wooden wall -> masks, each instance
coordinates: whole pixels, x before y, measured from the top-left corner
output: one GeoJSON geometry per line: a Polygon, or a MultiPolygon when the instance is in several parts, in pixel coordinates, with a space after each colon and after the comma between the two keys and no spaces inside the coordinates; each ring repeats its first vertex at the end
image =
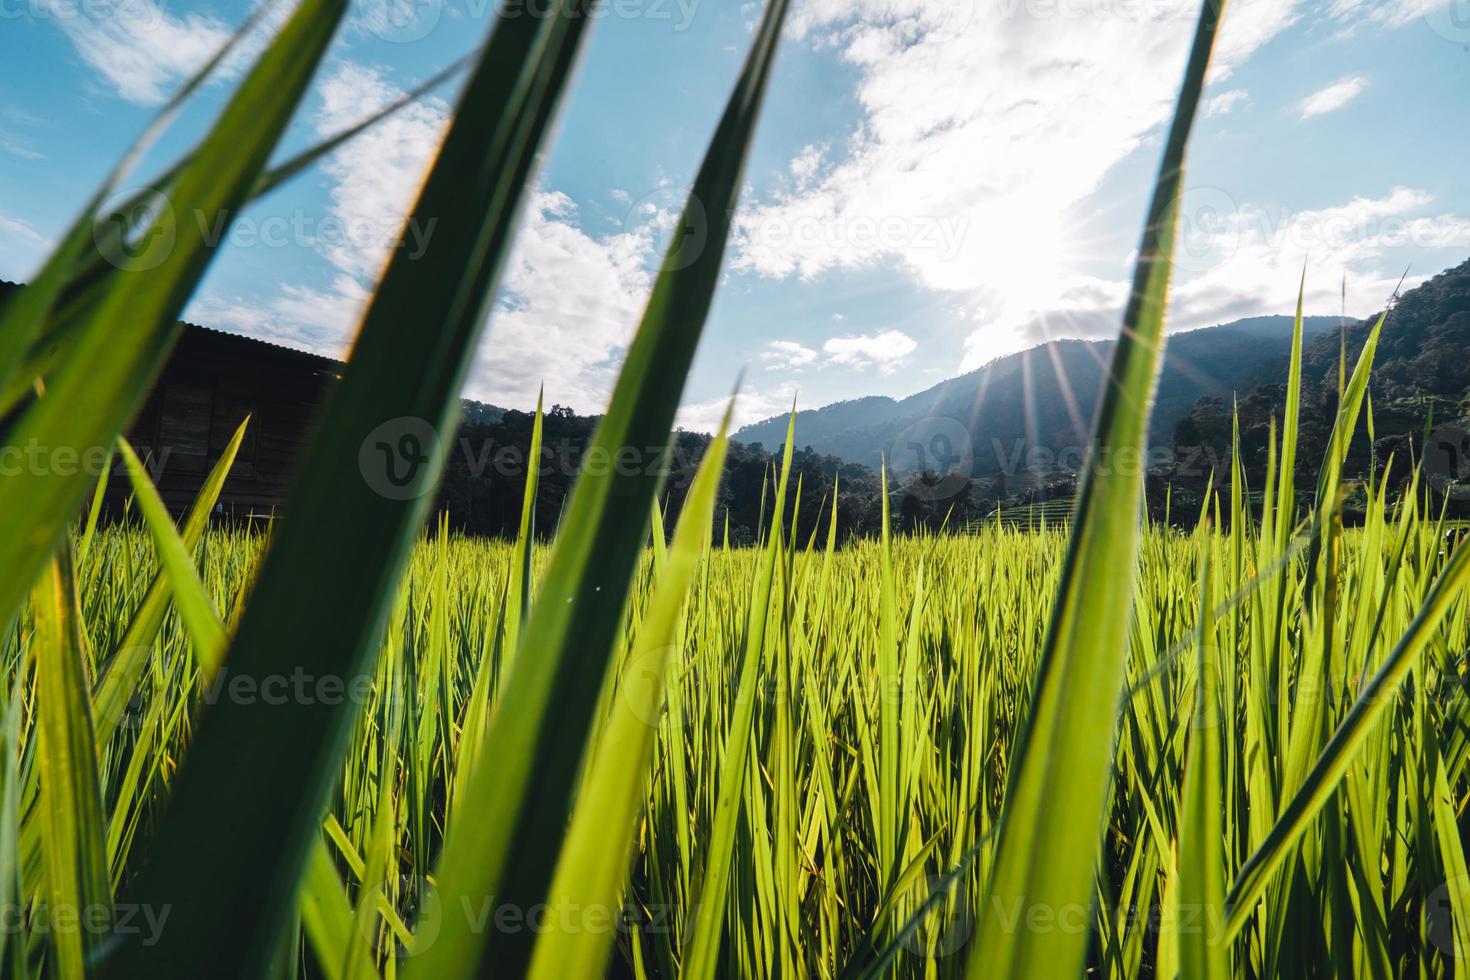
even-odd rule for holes
{"type": "MultiPolygon", "coordinates": [[[[229,517],[268,516],[281,505],[320,401],[342,368],[336,361],[254,340],[189,325],[147,401],[127,433],[130,443],[147,463],[164,500],[175,513],[187,509],[242,418],[250,413],[251,424],[220,498],[219,512],[229,517]]],[[[109,507],[119,507],[131,491],[126,478],[115,472],[106,494],[109,507]]]]}

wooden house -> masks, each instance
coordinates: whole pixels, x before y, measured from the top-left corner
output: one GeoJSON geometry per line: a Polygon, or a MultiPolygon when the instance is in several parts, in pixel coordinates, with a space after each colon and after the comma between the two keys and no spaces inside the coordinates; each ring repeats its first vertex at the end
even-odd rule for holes
{"type": "MultiPolygon", "coordinates": [[[[227,517],[270,517],[284,501],[294,469],[328,385],[340,375],[342,364],[329,358],[188,323],[147,401],[127,431],[127,438],[148,465],[160,493],[172,511],[181,512],[193,502],[203,482],[247,414],[251,419],[216,510],[227,517]]],[[[120,505],[131,489],[119,473],[108,486],[108,504],[120,505]]]]}
{"type": "MultiPolygon", "coordinates": [[[[188,323],[148,398],[124,434],[146,464],[166,504],[177,513],[191,506],[204,480],[246,414],[252,418],[215,512],[223,516],[270,518],[284,502],[288,486],[318,408],[329,385],[339,376],[343,365],[333,359],[188,323]]],[[[122,506],[132,489],[121,467],[115,467],[104,499],[110,511],[122,506]]],[[[0,280],[0,302],[16,287],[0,280]]]]}

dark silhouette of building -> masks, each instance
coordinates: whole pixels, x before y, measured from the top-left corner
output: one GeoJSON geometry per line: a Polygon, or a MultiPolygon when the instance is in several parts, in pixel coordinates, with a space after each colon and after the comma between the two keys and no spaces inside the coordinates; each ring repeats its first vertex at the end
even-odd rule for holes
{"type": "MultiPolygon", "coordinates": [[[[209,471],[219,459],[243,418],[252,418],[218,502],[221,512],[238,516],[268,516],[285,501],[289,483],[327,385],[339,376],[342,365],[335,360],[245,337],[188,324],[146,402],[126,433],[139,457],[147,460],[157,488],[171,510],[182,511],[192,503],[209,471]]],[[[131,490],[126,479],[113,478],[106,497],[111,505],[119,505],[131,490]]]]}
{"type": "MultiPolygon", "coordinates": [[[[269,517],[284,501],[292,474],[327,386],[340,375],[342,364],[333,359],[187,323],[183,333],[142,408],[125,431],[125,437],[144,460],[165,503],[176,513],[187,510],[244,417],[252,418],[220,497],[217,511],[224,516],[269,517]]],[[[109,509],[120,508],[133,490],[125,474],[115,466],[104,498],[109,509]]],[[[17,286],[0,281],[0,303],[17,286]]]]}

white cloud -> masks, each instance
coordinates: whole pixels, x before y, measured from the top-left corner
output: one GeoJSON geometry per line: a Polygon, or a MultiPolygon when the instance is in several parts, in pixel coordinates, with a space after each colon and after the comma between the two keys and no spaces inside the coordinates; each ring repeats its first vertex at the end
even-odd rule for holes
{"type": "MultiPolygon", "coordinates": [[[[405,107],[370,128],[320,165],[330,184],[325,214],[301,216],[302,237],[293,244],[314,249],[328,261],[333,271],[323,286],[283,285],[273,298],[254,302],[211,294],[194,301],[187,312],[190,319],[335,357],[345,356],[353,333],[391,250],[402,236],[406,248],[417,251],[432,234],[432,223],[404,229],[404,217],[411,207],[448,122],[447,106],[431,97],[405,107]]],[[[378,69],[343,60],[316,86],[321,103],[311,122],[320,138],[352,125],[402,94],[378,69]]],[[[258,220],[253,211],[240,219],[236,227],[258,220]]]]}
{"type": "Polygon", "coordinates": [[[576,206],[565,194],[539,191],[530,201],[503,279],[504,297],[492,315],[487,339],[477,357],[468,389],[469,395],[501,405],[522,406],[533,404],[538,387],[545,382],[547,404],[566,404],[584,413],[602,412],[612,387],[621,356],[641,316],[651,285],[652,230],[647,228],[605,236],[592,236],[578,227],[576,206]]]}
{"type": "MultiPolygon", "coordinates": [[[[845,367],[861,371],[876,365],[884,374],[893,372],[911,352],[917,349],[917,344],[910,336],[892,329],[871,334],[838,336],[827,339],[819,350],[791,340],[777,340],[769,342],[759,357],[768,371],[800,372],[808,367],[825,368],[831,366],[845,367]]],[[[834,314],[833,320],[841,322],[841,314],[834,314]]]]}
{"type": "MultiPolygon", "coordinates": [[[[660,213],[645,214],[645,222],[619,234],[596,236],[581,229],[577,207],[564,193],[533,193],[502,277],[502,294],[492,314],[487,340],[477,353],[466,388],[469,396],[515,407],[528,407],[544,381],[548,404],[567,404],[584,413],[601,411],[610,392],[621,355],[641,315],[651,284],[650,266],[660,213]]],[[[334,356],[344,356],[363,309],[401,231],[407,248],[432,240],[433,226],[404,228],[404,216],[412,206],[447,123],[447,106],[435,99],[404,108],[373,127],[325,162],[321,169],[329,181],[327,212],[309,242],[334,271],[322,286],[286,286],[263,304],[222,296],[205,297],[190,306],[190,319],[334,356]]],[[[313,120],[319,134],[331,133],[360,119],[401,94],[378,69],[348,62],[341,64],[317,87],[323,104],[313,120]]]]}
{"type": "Polygon", "coordinates": [[[1360,75],[1352,75],[1340,79],[1313,93],[1298,103],[1300,118],[1304,120],[1336,111],[1344,107],[1364,91],[1368,84],[1367,77],[1360,75]]]}
{"type": "MultiPolygon", "coordinates": [[[[1421,189],[1395,187],[1381,197],[1357,197],[1333,207],[1291,212],[1245,206],[1216,232],[1215,263],[1175,287],[1170,317],[1174,326],[1182,329],[1229,321],[1241,316],[1284,312],[1294,308],[1300,275],[1305,264],[1307,280],[1306,307],[1316,313],[1334,313],[1343,305],[1342,292],[1345,277],[1348,315],[1365,315],[1382,307],[1406,267],[1413,263],[1418,274],[1440,271],[1423,267],[1423,253],[1445,251],[1463,255],[1470,247],[1470,219],[1450,213],[1433,213],[1433,197],[1421,189]]],[[[1407,281],[1406,288],[1416,284],[1422,276],[1407,281]]]]}
{"type": "Polygon", "coordinates": [[[1205,100],[1203,107],[1204,114],[1207,118],[1228,115],[1236,109],[1249,104],[1250,99],[1248,91],[1244,89],[1231,89],[1220,93],[1205,100]]]}
{"type": "Polygon", "coordinates": [[[25,220],[0,213],[0,277],[19,281],[27,281],[53,246],[53,242],[25,220]]]}
{"type": "MultiPolygon", "coordinates": [[[[376,279],[403,227],[405,215],[416,198],[432,156],[442,140],[449,116],[446,104],[433,98],[407,105],[364,132],[322,164],[322,170],[333,182],[330,193],[332,223],[322,225],[316,246],[337,269],[358,279],[376,279]]],[[[401,91],[385,79],[383,70],[344,61],[316,87],[323,104],[313,120],[318,135],[324,137],[348,127],[401,96],[401,91]]],[[[432,227],[411,229],[410,241],[432,233],[432,227]]]]}
{"type": "MultiPolygon", "coordinates": [[[[790,412],[796,392],[794,385],[788,383],[766,391],[741,391],[737,395],[730,428],[733,432],[747,425],[790,412]]],[[[713,433],[717,431],[728,403],[728,398],[717,398],[709,401],[682,405],[677,414],[676,427],[696,432],[713,433]]]]}
{"type": "Polygon", "coordinates": [[[369,295],[366,286],[349,276],[337,275],[322,289],[284,284],[277,295],[262,302],[213,294],[203,296],[191,303],[185,318],[213,328],[236,332],[274,343],[335,358],[345,358],[351,332],[358,322],[369,295]]]}
{"type": "Polygon", "coordinates": [[[16,106],[0,107],[0,151],[27,160],[45,159],[45,155],[37,149],[34,137],[27,131],[50,126],[52,123],[16,106]]]}
{"type": "Polygon", "coordinates": [[[768,368],[776,369],[797,370],[811,365],[817,361],[820,356],[819,352],[794,341],[779,340],[770,342],[760,356],[768,368]]]}
{"type": "Polygon", "coordinates": [[[119,97],[139,104],[161,103],[174,86],[197,71],[230,37],[233,29],[216,18],[194,13],[179,16],[169,13],[158,0],[121,0],[96,13],[88,5],[42,0],[50,19],[68,36],[82,60],[105,80],[119,97]]]}
{"type": "MultiPolygon", "coordinates": [[[[790,185],[742,211],[733,238],[731,267],[770,277],[814,278],[832,270],[896,263],[927,288],[959,293],[964,307],[985,309],[1014,329],[1051,304],[1081,264],[1079,227],[1093,210],[1086,203],[1112,168],[1160,130],[1170,115],[1200,5],[1193,0],[1130,4],[1096,0],[1057,4],[938,2],[926,0],[811,0],[793,11],[792,31],[816,48],[834,51],[857,76],[856,96],[862,117],[839,154],[821,155],[808,146],[790,163],[790,185]]],[[[1212,77],[1216,83],[1295,20],[1302,0],[1240,0],[1225,19],[1212,77]]]]}
{"type": "Polygon", "coordinates": [[[1361,26],[1382,26],[1392,28],[1401,26],[1451,4],[1452,0],[1333,0],[1327,11],[1329,16],[1344,24],[1348,32],[1356,31],[1361,26]]]}
{"type": "Polygon", "coordinates": [[[0,234],[17,238],[26,243],[40,247],[48,247],[50,243],[45,237],[30,224],[22,219],[13,218],[0,213],[0,234]]]}
{"type": "Polygon", "coordinates": [[[810,186],[817,177],[822,167],[827,150],[827,146],[808,145],[793,159],[789,167],[791,175],[797,188],[804,189],[810,186]]]}
{"type": "MultiPolygon", "coordinates": [[[[1331,207],[1298,211],[1276,210],[1250,205],[1242,206],[1186,239],[1189,253],[1175,253],[1180,262],[1171,296],[1169,327],[1172,332],[1210,326],[1249,316],[1286,313],[1294,308],[1303,268],[1306,274],[1304,304],[1310,314],[1333,314],[1345,309],[1349,316],[1364,316],[1383,307],[1411,261],[1416,275],[1404,281],[1408,289],[1439,269],[1424,260],[1442,254],[1462,257],[1470,248],[1470,218],[1434,210],[1432,196],[1418,188],[1396,187],[1380,197],[1358,197],[1331,207]]],[[[1058,293],[1054,307],[1025,324],[1020,331],[1022,346],[1062,337],[1113,337],[1117,333],[1128,292],[1128,282],[1078,278],[1058,293]]],[[[964,370],[979,366],[995,354],[993,333],[978,331],[970,337],[964,370]]]]}
{"type": "Polygon", "coordinates": [[[862,370],[876,365],[884,373],[890,373],[900,366],[903,359],[917,348],[917,344],[911,337],[897,330],[888,330],[873,334],[830,338],[825,341],[822,349],[830,362],[862,370]]]}

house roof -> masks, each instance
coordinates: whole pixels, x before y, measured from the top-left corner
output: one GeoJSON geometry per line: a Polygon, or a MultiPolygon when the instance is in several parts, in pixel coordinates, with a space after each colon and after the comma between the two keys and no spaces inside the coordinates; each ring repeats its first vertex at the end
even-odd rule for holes
{"type": "MultiPolygon", "coordinates": [[[[261,353],[269,352],[283,354],[293,358],[311,362],[317,368],[336,372],[342,368],[342,362],[326,356],[246,335],[204,326],[186,321],[180,321],[186,329],[183,337],[230,345],[238,344],[243,349],[249,349],[261,353]]],[[[24,285],[0,279],[0,299],[12,291],[20,288],[24,285]]]]}

